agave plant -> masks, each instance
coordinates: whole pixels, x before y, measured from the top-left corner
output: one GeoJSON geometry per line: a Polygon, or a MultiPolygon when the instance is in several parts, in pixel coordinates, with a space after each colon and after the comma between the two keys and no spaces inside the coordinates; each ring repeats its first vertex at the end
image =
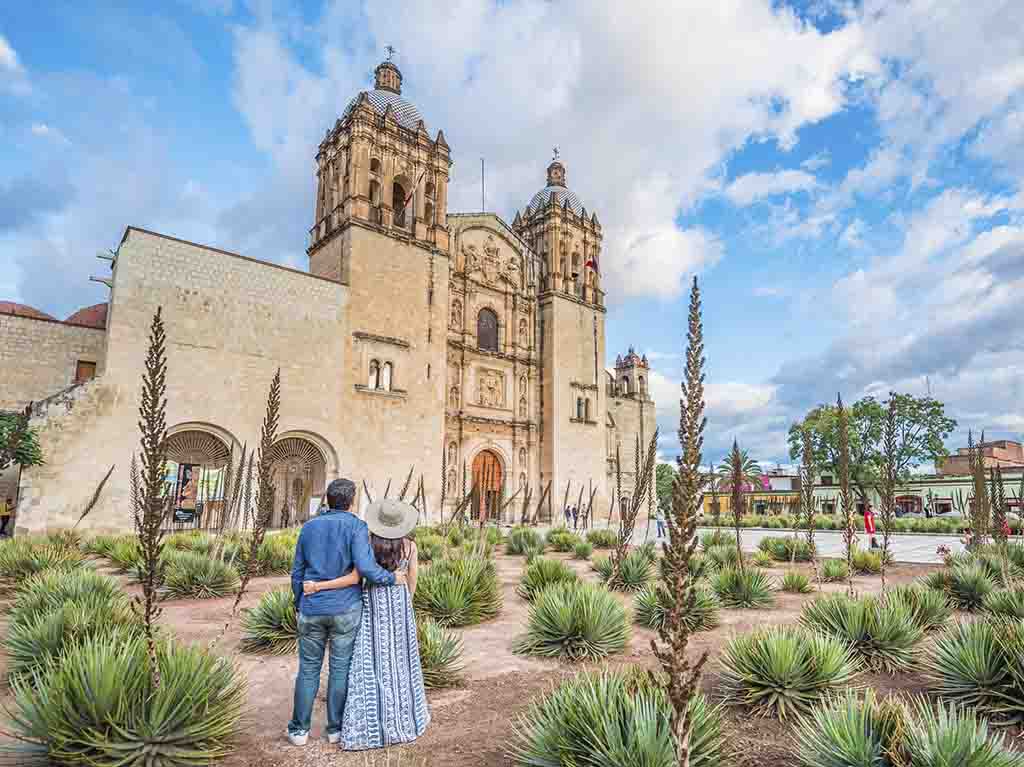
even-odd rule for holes
{"type": "Polygon", "coordinates": [[[56,609],[67,603],[82,604],[93,606],[104,603],[120,602],[128,604],[130,599],[122,590],[117,580],[88,569],[54,570],[39,573],[24,581],[18,589],[8,614],[11,624],[17,624],[56,609]]]}
{"type": "MultiPolygon", "coordinates": [[[[666,607],[664,595],[659,586],[651,584],[646,586],[638,592],[634,600],[634,622],[653,630],[658,630],[663,626],[666,619],[666,607]]],[[[707,587],[699,587],[694,590],[694,606],[683,618],[691,632],[711,630],[720,624],[720,604],[716,595],[707,587]]]]}
{"type": "Polygon", "coordinates": [[[750,609],[771,607],[774,603],[773,585],[770,578],[761,571],[749,568],[739,569],[732,567],[722,567],[711,579],[712,586],[723,606],[730,608],[743,608],[750,609]]]}
{"type": "Polygon", "coordinates": [[[770,568],[775,564],[775,560],[772,555],[762,550],[758,550],[753,554],[752,561],[755,566],[761,568],[770,568]]]}
{"type": "Polygon", "coordinates": [[[517,527],[512,530],[509,535],[505,547],[505,553],[511,555],[526,555],[529,550],[534,550],[538,548],[543,549],[543,539],[535,530],[525,527],[517,527]]]}
{"type": "MultiPolygon", "coordinates": [[[[677,764],[670,725],[671,709],[662,686],[651,680],[649,675],[626,670],[580,673],[565,681],[530,707],[517,721],[509,756],[515,765],[550,765],[672,767],[677,764]]],[[[690,767],[709,767],[720,764],[724,749],[720,708],[709,704],[703,695],[695,695],[688,707],[690,724],[689,759],[690,767]]]]}
{"type": "Polygon", "coordinates": [[[626,592],[635,592],[647,585],[653,577],[653,564],[647,552],[642,549],[631,550],[622,560],[617,573],[608,581],[608,585],[615,590],[626,592]]]}
{"type": "Polygon", "coordinates": [[[294,603],[294,596],[290,588],[281,588],[263,594],[257,605],[243,613],[242,622],[243,635],[241,645],[242,651],[253,653],[267,653],[281,655],[291,654],[296,651],[298,639],[297,614],[294,603]]]}
{"type": "Polygon", "coordinates": [[[607,582],[613,573],[613,564],[610,556],[604,555],[594,556],[591,560],[591,567],[597,574],[601,581],[607,582]]]}
{"type": "Polygon", "coordinates": [[[574,559],[586,561],[590,558],[593,552],[594,548],[592,544],[586,541],[582,541],[576,544],[573,551],[574,559]]]}
{"type": "Polygon", "coordinates": [[[167,536],[164,540],[165,547],[198,553],[208,553],[213,549],[216,544],[216,539],[211,535],[197,531],[188,531],[175,533],[167,536]]]}
{"type": "Polygon", "coordinates": [[[834,697],[824,705],[815,707],[800,719],[795,733],[799,763],[805,767],[895,767],[890,758],[896,745],[895,740],[902,730],[900,710],[894,707],[881,705],[873,692],[869,687],[861,696],[856,690],[848,689],[842,694],[834,697]]]}
{"type": "Polygon", "coordinates": [[[855,549],[852,554],[852,558],[853,568],[856,573],[863,575],[873,575],[881,573],[882,567],[882,556],[880,553],[861,549],[855,549]]]}
{"type": "Polygon", "coordinates": [[[617,544],[618,540],[616,532],[610,529],[597,529],[587,532],[586,536],[586,540],[598,549],[613,549],[617,544]]]}
{"type": "Polygon", "coordinates": [[[578,543],[582,542],[582,538],[564,528],[555,528],[548,533],[546,537],[546,545],[556,552],[564,553],[571,552],[578,543]]]}
{"type": "Polygon", "coordinates": [[[14,538],[0,541],[0,578],[20,582],[37,573],[58,570],[71,570],[88,566],[84,553],[79,549],[53,543],[45,540],[33,540],[14,538]]]}
{"type": "Polygon", "coordinates": [[[842,594],[830,594],[818,598],[803,606],[800,622],[810,629],[830,635],[847,644],[869,668],[892,673],[907,670],[914,664],[916,647],[922,638],[923,631],[914,620],[909,608],[897,601],[882,600],[869,597],[854,599],[842,594]]]}
{"type": "Polygon", "coordinates": [[[544,589],[554,583],[578,580],[578,575],[573,569],[560,560],[538,557],[528,565],[517,588],[517,594],[530,602],[544,589]]]}
{"type": "Polygon", "coordinates": [[[285,534],[278,534],[265,537],[257,550],[257,572],[261,575],[286,575],[291,572],[297,541],[285,534]]]}
{"type": "Polygon", "coordinates": [[[831,692],[846,687],[861,668],[851,648],[837,638],[795,627],[783,626],[763,628],[734,637],[724,649],[721,658],[723,686],[726,695],[758,713],[783,719],[792,714],[806,715],[831,692]]]}
{"type": "Polygon", "coordinates": [[[914,721],[912,726],[906,727],[901,745],[906,757],[906,762],[916,767],[945,767],[949,765],[968,765],[972,767],[1019,767],[1022,762],[1021,755],[1006,748],[1005,735],[998,735],[990,729],[987,721],[978,719],[973,711],[952,704],[934,707],[928,701],[918,698],[908,706],[914,721]]]}
{"type": "Polygon", "coordinates": [[[443,556],[445,551],[445,543],[442,537],[432,534],[423,534],[416,538],[417,558],[419,563],[424,564],[428,564],[443,556]]]}
{"type": "Polygon", "coordinates": [[[760,540],[758,546],[759,550],[771,556],[774,560],[782,562],[797,561],[803,562],[811,560],[813,552],[806,540],[789,537],[767,537],[760,540]]]}
{"type": "Polygon", "coordinates": [[[464,678],[463,661],[463,644],[459,636],[443,628],[427,616],[417,619],[417,634],[423,678],[425,687],[431,689],[450,687],[460,684],[464,678]]]}
{"type": "Polygon", "coordinates": [[[726,546],[736,549],[736,534],[731,532],[726,532],[720,529],[717,529],[709,533],[706,533],[701,536],[701,547],[706,552],[710,549],[717,546],[726,546]]]}
{"type": "Polygon", "coordinates": [[[840,582],[848,579],[848,567],[845,561],[837,559],[829,559],[822,562],[821,571],[822,580],[826,582],[840,582]]]}
{"type": "Polygon", "coordinates": [[[244,679],[231,664],[197,647],[187,647],[166,641],[157,644],[156,652],[159,686],[153,686],[144,638],[136,637],[113,641],[101,635],[83,639],[29,679],[12,679],[15,710],[11,717],[19,738],[44,748],[54,762],[109,767],[146,764],[155,767],[191,767],[219,759],[231,752],[245,701],[244,679]]]}
{"type": "Polygon", "coordinates": [[[1024,654],[1019,650],[1024,644],[1024,620],[993,617],[985,620],[956,622],[947,627],[926,650],[924,670],[935,691],[941,696],[959,704],[976,708],[980,713],[995,719],[1024,723],[1024,654]]]}
{"type": "Polygon", "coordinates": [[[781,590],[788,593],[801,594],[809,593],[813,590],[808,576],[798,571],[791,570],[786,572],[782,579],[781,590]]]}
{"type": "Polygon", "coordinates": [[[515,653],[564,658],[571,661],[594,660],[625,650],[630,635],[629,624],[624,606],[608,591],[591,583],[581,582],[564,582],[555,584],[541,592],[531,606],[526,632],[515,640],[513,647],[515,653]]]}
{"type": "Polygon", "coordinates": [[[186,551],[175,551],[167,559],[164,581],[166,597],[178,599],[182,598],[201,599],[225,597],[237,588],[240,580],[238,570],[221,560],[186,551]]]}
{"type": "Polygon", "coordinates": [[[996,590],[997,585],[983,565],[975,563],[966,565],[960,565],[949,568],[947,572],[948,581],[947,594],[954,604],[960,609],[970,611],[978,610],[982,607],[986,597],[996,590]]]}
{"type": "Polygon", "coordinates": [[[658,560],[658,550],[656,541],[648,541],[635,548],[635,550],[644,556],[653,564],[658,560]]]}
{"type": "MultiPolygon", "coordinates": [[[[708,577],[714,569],[713,565],[703,554],[695,553],[691,555],[689,566],[691,575],[694,580],[697,580],[708,577]]],[[[663,557],[658,560],[658,568],[660,580],[669,580],[667,576],[668,560],[663,557]]]]}
{"type": "Polygon", "coordinates": [[[443,627],[458,627],[476,624],[495,617],[500,611],[502,604],[501,585],[493,562],[484,557],[462,554],[441,559],[422,569],[420,573],[414,598],[415,609],[430,616],[443,627]]]}
{"type": "Polygon", "coordinates": [[[946,623],[952,614],[952,609],[946,597],[945,592],[926,588],[918,584],[911,584],[893,587],[884,594],[883,598],[886,602],[903,605],[908,611],[914,623],[923,631],[927,632],[936,630],[946,623]]]}
{"type": "Polygon", "coordinates": [[[97,535],[82,542],[81,548],[84,553],[96,556],[107,557],[109,550],[121,536],[105,535],[97,535]]]}
{"type": "Polygon", "coordinates": [[[734,544],[730,545],[713,545],[705,550],[705,557],[711,567],[717,568],[730,567],[734,567],[740,564],[739,554],[734,544]]]}
{"type": "Polygon", "coordinates": [[[1015,586],[1010,588],[1002,589],[992,592],[983,599],[982,607],[987,613],[1013,618],[1024,619],[1024,586],[1015,586]]]}
{"type": "Polygon", "coordinates": [[[118,539],[109,547],[106,556],[121,573],[134,573],[143,560],[137,538],[126,536],[118,539]]]}

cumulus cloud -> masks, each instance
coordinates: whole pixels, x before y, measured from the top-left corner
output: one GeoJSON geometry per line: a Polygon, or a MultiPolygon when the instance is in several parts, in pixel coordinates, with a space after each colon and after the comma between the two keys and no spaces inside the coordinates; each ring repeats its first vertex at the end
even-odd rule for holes
{"type": "Polygon", "coordinates": [[[48,139],[60,145],[69,145],[70,142],[60,129],[45,123],[32,123],[30,130],[33,135],[42,138],[48,139]]]}
{"type": "Polygon", "coordinates": [[[737,205],[744,206],[763,199],[800,192],[809,192],[817,188],[818,184],[814,176],[802,170],[784,170],[771,173],[749,173],[735,179],[724,191],[725,196],[737,205]]]}

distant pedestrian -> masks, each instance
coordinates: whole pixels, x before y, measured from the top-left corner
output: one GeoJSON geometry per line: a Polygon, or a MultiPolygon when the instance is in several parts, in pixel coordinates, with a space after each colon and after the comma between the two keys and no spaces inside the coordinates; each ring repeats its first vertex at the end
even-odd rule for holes
{"type": "Polygon", "coordinates": [[[873,550],[879,548],[876,538],[875,513],[870,505],[866,505],[864,512],[864,525],[866,533],[870,536],[870,546],[873,550]]]}
{"type": "Polygon", "coordinates": [[[573,528],[574,530],[578,528],[578,524],[579,512],[578,507],[574,505],[571,511],[571,515],[573,523],[573,528]]]}
{"type": "Polygon", "coordinates": [[[961,539],[961,543],[969,550],[973,547],[974,541],[974,536],[973,531],[971,527],[966,527],[963,532],[963,535],[961,539]]]}
{"type": "Polygon", "coordinates": [[[659,540],[663,538],[665,534],[665,514],[659,506],[656,511],[655,515],[656,525],[656,536],[659,540]]]}
{"type": "Polygon", "coordinates": [[[14,511],[14,502],[12,497],[5,500],[0,499],[0,536],[10,535],[14,532],[7,530],[11,517],[14,511]]]}
{"type": "Polygon", "coordinates": [[[571,506],[566,506],[564,511],[565,524],[567,528],[571,523],[572,517],[571,506]]]}

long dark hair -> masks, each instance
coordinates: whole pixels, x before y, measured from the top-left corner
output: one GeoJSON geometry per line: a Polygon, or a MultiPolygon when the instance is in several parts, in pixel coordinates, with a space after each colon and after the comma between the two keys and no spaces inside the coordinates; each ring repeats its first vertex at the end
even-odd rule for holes
{"type": "Polygon", "coordinates": [[[382,538],[371,532],[370,539],[376,563],[389,572],[396,572],[403,558],[405,550],[405,538],[395,539],[382,538]]]}

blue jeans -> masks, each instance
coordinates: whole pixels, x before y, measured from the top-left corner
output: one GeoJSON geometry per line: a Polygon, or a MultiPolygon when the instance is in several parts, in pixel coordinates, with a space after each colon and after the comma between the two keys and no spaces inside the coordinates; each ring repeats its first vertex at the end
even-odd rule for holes
{"type": "Polygon", "coordinates": [[[656,520],[656,526],[657,530],[656,537],[661,539],[665,534],[665,522],[661,520],[656,520]]]}
{"type": "Polygon", "coordinates": [[[295,683],[293,716],[288,725],[289,735],[307,734],[311,727],[312,708],[319,689],[322,665],[326,647],[330,643],[327,700],[327,734],[341,732],[348,687],[348,678],[356,636],[360,625],[362,606],[357,605],[346,612],[334,615],[308,616],[300,613],[297,620],[299,668],[295,683]]]}

